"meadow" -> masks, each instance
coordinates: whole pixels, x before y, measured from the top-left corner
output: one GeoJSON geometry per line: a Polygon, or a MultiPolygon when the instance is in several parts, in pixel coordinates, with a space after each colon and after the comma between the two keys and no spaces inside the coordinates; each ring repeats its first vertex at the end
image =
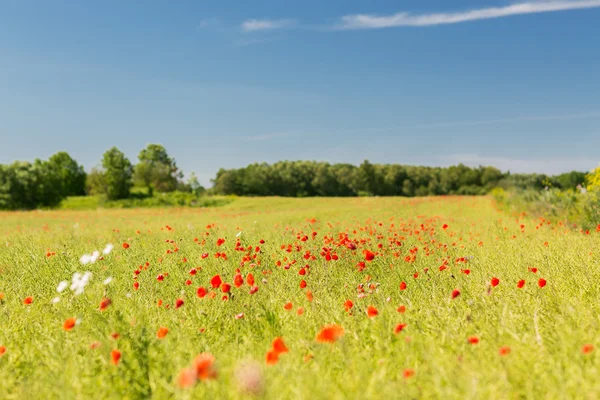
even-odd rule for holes
{"type": "Polygon", "coordinates": [[[241,198],[220,207],[40,211],[0,213],[0,399],[155,398],[257,398],[274,399],[413,398],[494,399],[537,398],[600,398],[599,362],[600,296],[600,231],[586,231],[522,214],[512,215],[499,210],[491,197],[449,197],[417,198],[241,198]]]}

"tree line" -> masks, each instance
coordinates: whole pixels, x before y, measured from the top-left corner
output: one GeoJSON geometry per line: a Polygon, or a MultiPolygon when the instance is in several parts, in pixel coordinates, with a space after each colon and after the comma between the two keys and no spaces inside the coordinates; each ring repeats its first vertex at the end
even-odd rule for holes
{"type": "Polygon", "coordinates": [[[0,165],[0,209],[15,210],[57,207],[67,196],[99,195],[109,200],[151,196],[156,192],[171,192],[175,191],[199,193],[203,190],[193,172],[187,182],[183,182],[183,174],[177,167],[175,160],[170,156],[162,145],[150,144],[138,154],[138,163],[134,165],[118,148],[112,147],[104,153],[101,163],[88,174],[83,167],[66,152],[58,152],[46,160],[37,159],[33,162],[17,161],[7,165],[0,165]]]}
{"type": "Polygon", "coordinates": [[[262,163],[255,163],[239,169],[220,169],[213,181],[212,191],[217,194],[247,196],[274,196],[297,197],[320,196],[402,196],[457,195],[480,195],[485,194],[495,187],[523,189],[539,189],[549,186],[560,188],[573,188],[585,182],[585,173],[576,171],[554,176],[539,174],[518,174],[504,173],[494,167],[484,166],[473,168],[462,164],[448,167],[428,167],[393,164],[373,164],[366,160],[359,166],[348,164],[330,164],[325,162],[305,161],[283,161],[272,164],[262,163]]]}
{"type": "Polygon", "coordinates": [[[213,187],[206,192],[192,172],[187,182],[183,182],[183,174],[165,148],[158,144],[150,144],[140,151],[135,165],[115,146],[104,153],[100,164],[88,173],[66,151],[56,153],[47,160],[37,159],[33,162],[17,161],[8,165],[0,165],[0,209],[13,210],[57,207],[67,196],[97,195],[109,200],[150,197],[157,193],[175,192],[202,193],[245,196],[273,196],[296,197],[321,196],[390,196],[475,195],[485,194],[496,187],[523,189],[539,189],[549,186],[565,189],[574,187],[585,182],[585,173],[575,171],[555,176],[539,174],[516,174],[504,173],[494,167],[484,166],[473,168],[461,164],[449,167],[429,167],[392,164],[373,164],[366,160],[358,166],[350,164],[333,164],[311,161],[283,161],[272,164],[257,163],[236,169],[220,169],[212,181],[213,187]]]}

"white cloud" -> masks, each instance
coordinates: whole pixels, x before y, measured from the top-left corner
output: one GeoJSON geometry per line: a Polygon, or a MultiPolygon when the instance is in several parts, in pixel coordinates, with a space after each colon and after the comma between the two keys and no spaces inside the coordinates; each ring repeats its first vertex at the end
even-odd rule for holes
{"type": "Polygon", "coordinates": [[[492,7],[456,12],[449,12],[413,15],[405,12],[385,16],[370,14],[347,15],[342,17],[340,23],[334,28],[339,29],[372,29],[409,26],[414,27],[431,26],[445,24],[453,24],[472,21],[505,17],[519,15],[594,8],[600,7],[600,0],[581,0],[571,1],[560,0],[556,1],[528,2],[514,4],[503,7],[492,7]]]}
{"type": "Polygon", "coordinates": [[[251,32],[281,29],[291,27],[295,25],[295,21],[290,19],[268,20],[270,19],[250,19],[252,20],[247,20],[242,23],[241,26],[242,31],[247,32],[251,32]]]}
{"type": "Polygon", "coordinates": [[[218,26],[220,25],[220,21],[218,19],[214,18],[207,18],[200,20],[200,21],[197,26],[197,28],[201,29],[218,26]]]}

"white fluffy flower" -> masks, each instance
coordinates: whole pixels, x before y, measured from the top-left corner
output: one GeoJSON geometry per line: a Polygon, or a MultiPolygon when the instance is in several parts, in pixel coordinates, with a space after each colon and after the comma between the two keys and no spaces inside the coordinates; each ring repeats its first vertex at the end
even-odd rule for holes
{"type": "Polygon", "coordinates": [[[103,282],[104,285],[108,285],[113,279],[112,277],[107,277],[109,278],[106,278],[103,282]]]}
{"type": "Polygon", "coordinates": [[[80,261],[83,265],[85,265],[91,262],[91,258],[92,256],[88,254],[85,254],[81,256],[80,261]]]}
{"type": "Polygon", "coordinates": [[[83,274],[78,272],[74,273],[72,280],[72,285],[71,283],[70,289],[75,292],[75,295],[79,295],[83,293],[85,288],[89,282],[91,276],[91,272],[87,271],[83,274]]]}
{"type": "Polygon", "coordinates": [[[114,248],[113,244],[110,243],[106,245],[106,246],[102,252],[102,253],[106,255],[110,254],[110,253],[113,249],[114,248]]]}
{"type": "Polygon", "coordinates": [[[240,237],[242,233],[242,231],[241,231],[237,233],[236,236],[236,237],[240,237]]]}
{"type": "Polygon", "coordinates": [[[60,297],[56,297],[51,300],[53,304],[55,304],[59,302],[60,301],[60,297]]]}
{"type": "Polygon", "coordinates": [[[100,256],[100,252],[96,250],[92,254],[90,260],[91,263],[95,263],[99,257],[100,256]]]}
{"type": "Polygon", "coordinates": [[[56,290],[57,290],[58,294],[59,293],[63,292],[69,285],[67,281],[61,281],[58,285],[56,290]]]}

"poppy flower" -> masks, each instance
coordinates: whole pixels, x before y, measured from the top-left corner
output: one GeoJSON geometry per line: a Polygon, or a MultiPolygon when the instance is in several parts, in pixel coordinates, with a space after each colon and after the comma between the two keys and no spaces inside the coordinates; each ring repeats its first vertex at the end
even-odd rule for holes
{"type": "Polygon", "coordinates": [[[29,296],[27,297],[23,300],[23,304],[28,305],[30,305],[33,301],[33,297],[29,296]]]}
{"type": "Polygon", "coordinates": [[[246,278],[246,283],[250,286],[254,286],[255,282],[255,280],[253,274],[249,273],[246,278]]]}
{"type": "Polygon", "coordinates": [[[346,312],[350,311],[353,307],[353,302],[350,300],[346,300],[344,304],[344,307],[346,312]]]}
{"type": "Polygon", "coordinates": [[[112,302],[110,299],[106,298],[105,298],[100,302],[99,309],[100,311],[104,311],[110,306],[112,302]]]}
{"type": "Polygon", "coordinates": [[[214,275],[216,276],[212,277],[210,282],[212,287],[215,288],[215,289],[220,287],[222,283],[222,281],[220,275],[214,275]]]}
{"type": "Polygon", "coordinates": [[[313,300],[313,293],[309,290],[307,290],[306,293],[306,297],[309,302],[312,302],[313,300]]]}
{"type": "Polygon", "coordinates": [[[395,326],[394,331],[395,334],[399,334],[405,327],[406,329],[407,324],[401,323],[400,323],[395,326]]]}
{"type": "Polygon", "coordinates": [[[128,249],[130,246],[128,243],[124,242],[122,245],[123,249],[128,249]]]}
{"type": "Polygon", "coordinates": [[[307,282],[304,280],[302,280],[299,285],[301,289],[302,288],[303,289],[307,287],[307,282]]]}
{"type": "Polygon", "coordinates": [[[284,309],[289,311],[290,310],[292,309],[293,305],[291,302],[289,302],[284,305],[284,309]]]}
{"type": "Polygon", "coordinates": [[[115,365],[117,365],[119,362],[121,357],[121,353],[119,350],[115,349],[111,351],[111,363],[115,365]]]}
{"type": "Polygon", "coordinates": [[[197,374],[195,369],[191,368],[184,368],[180,373],[178,379],[178,386],[182,388],[187,388],[193,386],[196,382],[197,378],[197,374]]]}
{"type": "Polygon", "coordinates": [[[480,340],[477,336],[471,336],[468,338],[468,342],[471,344],[478,344],[480,340]]]}
{"type": "Polygon", "coordinates": [[[0,346],[0,357],[6,353],[6,347],[4,346],[0,346]]]}
{"type": "Polygon", "coordinates": [[[508,346],[504,346],[499,349],[499,353],[501,356],[505,356],[509,354],[511,352],[511,348],[508,346]]]}
{"type": "Polygon", "coordinates": [[[181,307],[184,303],[184,300],[182,299],[177,299],[176,302],[176,308],[177,308],[181,307]]]}
{"type": "Polygon", "coordinates": [[[406,311],[406,307],[403,305],[401,305],[397,308],[397,312],[400,313],[404,313],[406,311]]]}
{"type": "Polygon", "coordinates": [[[460,291],[458,289],[454,289],[452,292],[452,299],[454,299],[460,295],[460,291]]]}
{"type": "Polygon", "coordinates": [[[278,363],[279,359],[279,353],[273,350],[270,350],[266,355],[266,364],[269,365],[274,365],[278,363]]]}
{"type": "Polygon", "coordinates": [[[197,374],[197,379],[202,380],[214,379],[217,377],[217,373],[216,369],[214,365],[215,359],[213,355],[209,353],[202,353],[196,357],[193,363],[197,374]]]}
{"type": "Polygon", "coordinates": [[[320,332],[316,335],[316,341],[322,343],[333,343],[335,342],[344,335],[344,330],[341,326],[334,324],[328,325],[322,328],[320,332]]]}
{"type": "Polygon", "coordinates": [[[239,273],[234,276],[234,284],[236,288],[238,288],[242,286],[244,282],[244,280],[241,274],[240,275],[239,273]]]}
{"type": "Polygon", "coordinates": [[[369,306],[367,309],[367,313],[368,317],[372,318],[378,315],[378,311],[376,307],[372,306],[369,306]]]}
{"type": "Polygon", "coordinates": [[[202,298],[206,296],[207,292],[207,290],[203,287],[199,287],[196,292],[196,293],[199,298],[202,298]]]}
{"type": "Polygon", "coordinates": [[[156,335],[158,339],[161,339],[165,338],[168,333],[168,328],[164,327],[160,327],[158,330],[156,335]]]}
{"type": "Polygon", "coordinates": [[[401,282],[399,286],[400,290],[405,290],[407,289],[407,285],[404,281],[402,282],[401,282]]]}
{"type": "Polygon", "coordinates": [[[494,287],[498,286],[499,282],[499,279],[495,277],[494,276],[491,280],[491,285],[494,287]]]}
{"type": "Polygon", "coordinates": [[[303,307],[299,307],[297,310],[297,315],[303,315],[305,310],[304,309],[303,307]]]}
{"type": "Polygon", "coordinates": [[[371,261],[375,258],[375,254],[369,250],[364,249],[363,253],[366,261],[371,261]]]}
{"type": "Polygon", "coordinates": [[[583,354],[589,354],[594,351],[594,345],[592,344],[584,344],[581,350],[583,354]]]}
{"type": "Polygon", "coordinates": [[[74,318],[69,318],[65,320],[63,324],[63,328],[65,331],[69,331],[73,329],[75,327],[76,323],[76,319],[74,318]]]}
{"type": "Polygon", "coordinates": [[[289,352],[289,350],[286,346],[282,338],[280,337],[276,337],[272,343],[272,350],[275,351],[280,354],[289,352]]]}
{"type": "Polygon", "coordinates": [[[541,278],[538,281],[538,286],[541,288],[545,287],[547,283],[547,281],[545,279],[541,278]]]}
{"type": "Polygon", "coordinates": [[[415,375],[415,371],[412,369],[408,368],[403,371],[403,375],[404,379],[408,379],[414,376],[415,375]]]}
{"type": "Polygon", "coordinates": [[[251,288],[249,292],[251,295],[255,293],[259,290],[258,286],[255,286],[251,287],[251,288]]]}
{"type": "Polygon", "coordinates": [[[231,288],[231,285],[227,283],[222,283],[221,287],[221,291],[224,293],[229,293],[231,288]]]}
{"type": "Polygon", "coordinates": [[[522,288],[523,288],[525,284],[525,280],[520,280],[517,284],[517,288],[521,289],[522,288]]]}

